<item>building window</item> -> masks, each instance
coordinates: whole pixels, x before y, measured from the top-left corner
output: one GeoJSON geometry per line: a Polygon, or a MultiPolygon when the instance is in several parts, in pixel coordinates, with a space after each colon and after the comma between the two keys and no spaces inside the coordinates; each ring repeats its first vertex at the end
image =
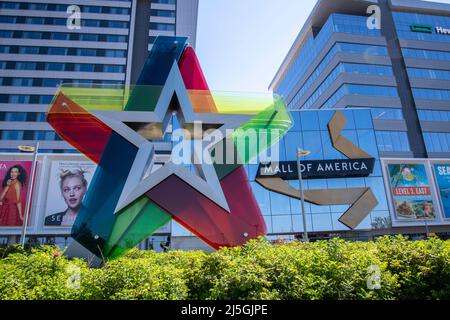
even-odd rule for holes
{"type": "Polygon", "coordinates": [[[64,71],[65,65],[64,63],[46,63],[45,66],[45,70],[56,71],[64,71]]]}
{"type": "Polygon", "coordinates": [[[175,15],[175,11],[169,10],[161,10],[151,9],[151,16],[166,17],[170,17],[175,18],[176,14],[175,15]]]}
{"type": "Polygon", "coordinates": [[[386,96],[391,97],[398,96],[398,93],[396,87],[375,86],[367,85],[343,84],[321,107],[321,109],[330,109],[346,95],[356,95],[379,96],[386,96]]]}
{"type": "Polygon", "coordinates": [[[19,47],[19,53],[22,54],[38,54],[39,52],[39,47],[19,47]]]}
{"type": "Polygon", "coordinates": [[[406,152],[410,151],[410,147],[408,138],[406,132],[390,131],[376,131],[376,137],[379,151],[384,152],[406,152]]]}
{"type": "Polygon", "coordinates": [[[16,64],[15,69],[20,70],[35,70],[37,65],[35,62],[16,62],[16,64]]]}
{"type": "Polygon", "coordinates": [[[420,120],[423,121],[443,122],[450,121],[450,111],[430,110],[418,110],[417,112],[420,120]]]}
{"type": "Polygon", "coordinates": [[[2,130],[1,135],[2,140],[22,140],[24,135],[24,131],[12,130],[2,130]]]}
{"type": "MultiPolygon", "coordinates": [[[[408,76],[411,78],[435,79],[450,80],[450,71],[439,70],[429,69],[409,68],[407,69],[408,73],[408,76]]],[[[450,59],[450,54],[449,56],[449,61],[450,59]]]]}
{"type": "Polygon", "coordinates": [[[371,108],[372,118],[375,120],[402,120],[404,119],[403,114],[401,109],[393,108],[371,108]]]}
{"type": "Polygon", "coordinates": [[[12,81],[12,86],[33,86],[33,79],[31,78],[14,78],[12,81]]]}
{"type": "Polygon", "coordinates": [[[176,4],[176,0],[152,0],[152,3],[166,4],[170,4],[174,5],[176,4]]]}
{"type": "Polygon", "coordinates": [[[165,31],[175,31],[175,26],[174,24],[158,23],[150,23],[150,29],[154,30],[165,31]]]}
{"type": "Polygon", "coordinates": [[[413,88],[412,90],[415,99],[420,99],[441,100],[450,100],[450,90],[446,90],[428,89],[421,89],[413,88]]]}
{"type": "Polygon", "coordinates": [[[406,48],[402,48],[402,51],[405,58],[425,59],[430,60],[450,60],[450,52],[441,51],[427,50],[414,49],[406,48]]]}
{"type": "Polygon", "coordinates": [[[450,152],[450,133],[425,133],[423,134],[424,138],[426,147],[428,152],[435,153],[446,153],[450,152]]]}

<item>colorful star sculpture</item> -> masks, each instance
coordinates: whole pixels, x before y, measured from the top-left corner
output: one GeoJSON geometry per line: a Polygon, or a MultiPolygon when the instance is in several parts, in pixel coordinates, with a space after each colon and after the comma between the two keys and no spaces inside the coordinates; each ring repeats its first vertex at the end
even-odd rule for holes
{"type": "Polygon", "coordinates": [[[48,111],[47,119],[58,135],[98,165],[72,230],[72,236],[75,241],[68,251],[72,256],[87,257],[92,254],[103,259],[111,259],[119,257],[173,219],[215,249],[222,247],[237,246],[266,233],[266,226],[250,186],[244,166],[256,156],[276,144],[293,124],[282,99],[278,98],[226,93],[215,94],[210,91],[193,49],[187,45],[187,37],[158,37],[147,59],[136,86],[71,87],[64,85],[60,87],[48,111]],[[195,132],[195,127],[201,126],[200,137],[193,136],[207,152],[200,152],[194,147],[192,159],[197,168],[197,173],[191,172],[185,165],[175,163],[172,159],[162,167],[150,174],[159,140],[162,139],[174,112],[185,132],[195,132]],[[258,132],[269,132],[271,139],[258,139],[256,147],[245,146],[246,134],[252,130],[258,132]],[[232,161],[223,162],[217,161],[219,154],[223,155],[222,159],[231,154],[232,161]],[[230,134],[228,129],[239,129],[230,134]],[[213,139],[218,136],[222,137],[218,142],[213,139]]]}

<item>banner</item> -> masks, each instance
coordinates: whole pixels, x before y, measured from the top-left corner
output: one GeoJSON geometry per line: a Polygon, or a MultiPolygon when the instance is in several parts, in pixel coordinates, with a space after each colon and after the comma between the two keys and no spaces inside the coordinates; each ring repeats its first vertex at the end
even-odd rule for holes
{"type": "Polygon", "coordinates": [[[45,219],[44,225],[48,227],[71,227],[73,224],[82,205],[82,202],[97,166],[93,163],[88,161],[52,161],[51,165],[46,204],[45,219]]]}
{"type": "Polygon", "coordinates": [[[444,216],[446,218],[450,218],[450,164],[434,164],[434,168],[437,184],[441,198],[444,216]]]}
{"type": "Polygon", "coordinates": [[[431,189],[424,164],[389,164],[388,169],[392,196],[393,198],[394,208],[398,219],[406,220],[429,219],[436,219],[435,209],[432,198],[431,189]]]}
{"type": "Polygon", "coordinates": [[[0,227],[19,227],[23,225],[27,196],[30,189],[30,185],[32,165],[32,161],[0,161],[0,175],[1,179],[0,192],[0,227]]]}

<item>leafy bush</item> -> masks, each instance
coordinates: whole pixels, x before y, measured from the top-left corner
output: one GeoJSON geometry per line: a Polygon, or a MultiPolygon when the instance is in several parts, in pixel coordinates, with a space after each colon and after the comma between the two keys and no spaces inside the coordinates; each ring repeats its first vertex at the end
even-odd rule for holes
{"type": "Polygon", "coordinates": [[[56,247],[43,247],[25,250],[20,247],[9,247],[0,254],[0,299],[211,299],[429,299],[450,299],[450,243],[436,239],[421,241],[409,241],[401,237],[384,237],[372,242],[348,242],[336,239],[311,243],[293,242],[285,244],[273,245],[261,238],[250,242],[242,247],[228,248],[209,254],[200,251],[155,253],[151,251],[132,250],[124,257],[107,263],[102,269],[89,268],[83,260],[67,260],[56,247]],[[379,270],[379,287],[368,287],[370,267],[379,270]]]}

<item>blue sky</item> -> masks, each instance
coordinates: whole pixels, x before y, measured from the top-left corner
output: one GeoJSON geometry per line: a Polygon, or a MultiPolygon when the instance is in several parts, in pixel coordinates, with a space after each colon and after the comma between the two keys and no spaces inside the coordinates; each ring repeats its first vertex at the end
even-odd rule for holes
{"type": "MultiPolygon", "coordinates": [[[[229,91],[266,92],[270,82],[315,4],[317,0],[200,0],[196,49],[200,62],[211,89],[229,91]]],[[[438,2],[450,3],[450,0],[439,0],[438,2]]]]}

